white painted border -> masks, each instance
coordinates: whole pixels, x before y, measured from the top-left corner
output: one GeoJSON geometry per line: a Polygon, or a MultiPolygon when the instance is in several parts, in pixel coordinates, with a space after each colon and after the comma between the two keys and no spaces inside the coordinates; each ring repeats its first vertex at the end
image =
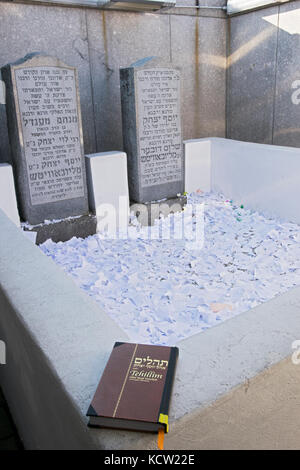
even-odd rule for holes
{"type": "Polygon", "coordinates": [[[111,205],[111,210],[115,211],[116,226],[120,228],[127,228],[129,220],[130,211],[129,206],[129,194],[127,168],[127,157],[126,153],[118,151],[100,153],[85,155],[85,159],[87,175],[87,183],[89,199],[89,204],[90,210],[98,217],[98,223],[103,217],[103,208],[111,205]]]}
{"type": "Polygon", "coordinates": [[[13,174],[13,170],[11,165],[6,163],[0,163],[0,208],[10,219],[16,225],[20,227],[20,221],[17,203],[15,187],[13,174]]]}
{"type": "Polygon", "coordinates": [[[251,143],[219,138],[208,138],[185,142],[186,186],[186,192],[192,192],[199,188],[205,191],[213,190],[221,193],[248,208],[262,212],[271,217],[278,217],[289,222],[300,223],[300,212],[299,208],[300,194],[300,148],[295,148],[251,143]]]}
{"type": "MultiPolygon", "coordinates": [[[[156,435],[113,430],[88,429],[85,414],[109,355],[114,341],[128,341],[127,335],[84,293],[73,282],[57,265],[28,240],[4,214],[0,211],[0,311],[0,337],[7,345],[7,364],[0,368],[1,383],[16,423],[26,448],[58,449],[103,448],[107,449],[156,448],[156,435]]],[[[291,344],[300,337],[300,287],[269,302],[206,331],[178,343],[180,353],[170,415],[171,429],[175,434],[177,420],[212,403],[235,387],[291,354],[291,344]]]]}
{"type": "MultiPolygon", "coordinates": [[[[21,231],[0,211],[0,337],[7,345],[7,364],[0,367],[0,380],[16,423],[26,448],[33,449],[142,449],[156,449],[156,435],[113,430],[88,429],[85,414],[115,341],[128,341],[127,335],[84,293],[73,282],[57,265],[22,235],[21,231]]],[[[287,293],[217,326],[177,343],[180,353],[170,413],[171,431],[175,435],[181,418],[210,405],[236,387],[286,358],[292,353],[291,344],[300,337],[300,287],[287,293]]]]}

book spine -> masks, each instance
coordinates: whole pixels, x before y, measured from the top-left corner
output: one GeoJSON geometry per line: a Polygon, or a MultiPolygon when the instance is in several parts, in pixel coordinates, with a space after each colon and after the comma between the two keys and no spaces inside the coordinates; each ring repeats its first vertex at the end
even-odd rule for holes
{"type": "Polygon", "coordinates": [[[159,412],[158,422],[164,424],[167,434],[169,430],[168,416],[170,401],[174,380],[175,372],[179,351],[177,347],[172,347],[171,349],[165,385],[159,412]]]}

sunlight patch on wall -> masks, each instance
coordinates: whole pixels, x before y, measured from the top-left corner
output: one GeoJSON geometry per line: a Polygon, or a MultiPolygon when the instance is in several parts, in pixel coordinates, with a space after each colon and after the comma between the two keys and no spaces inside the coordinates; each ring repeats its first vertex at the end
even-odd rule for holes
{"type": "Polygon", "coordinates": [[[263,17],[263,19],[273,25],[277,26],[284,31],[292,35],[296,34],[300,34],[300,8],[293,10],[282,13],[280,13],[279,20],[279,25],[278,22],[278,14],[263,17]]]}
{"type": "Polygon", "coordinates": [[[285,3],[291,0],[228,0],[227,7],[228,14],[231,15],[247,11],[253,10],[258,8],[262,8],[265,6],[270,6],[275,5],[281,3],[285,3]]]}

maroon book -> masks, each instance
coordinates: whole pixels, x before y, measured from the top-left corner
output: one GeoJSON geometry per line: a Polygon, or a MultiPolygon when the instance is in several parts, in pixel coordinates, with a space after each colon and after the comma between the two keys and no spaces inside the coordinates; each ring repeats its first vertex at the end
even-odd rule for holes
{"type": "Polygon", "coordinates": [[[168,433],[168,413],[178,354],[178,348],[172,347],[119,342],[115,344],[87,414],[90,418],[88,426],[105,427],[155,432],[162,429],[168,433]]]}

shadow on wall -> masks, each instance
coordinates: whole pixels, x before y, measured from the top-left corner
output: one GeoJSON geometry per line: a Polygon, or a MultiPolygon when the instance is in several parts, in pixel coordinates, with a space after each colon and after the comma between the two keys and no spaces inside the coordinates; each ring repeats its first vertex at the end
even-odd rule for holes
{"type": "Polygon", "coordinates": [[[233,139],[263,143],[300,147],[300,2],[297,1],[280,6],[254,12],[231,18],[230,23],[230,53],[228,59],[228,98],[227,131],[228,137],[233,139]]]}

